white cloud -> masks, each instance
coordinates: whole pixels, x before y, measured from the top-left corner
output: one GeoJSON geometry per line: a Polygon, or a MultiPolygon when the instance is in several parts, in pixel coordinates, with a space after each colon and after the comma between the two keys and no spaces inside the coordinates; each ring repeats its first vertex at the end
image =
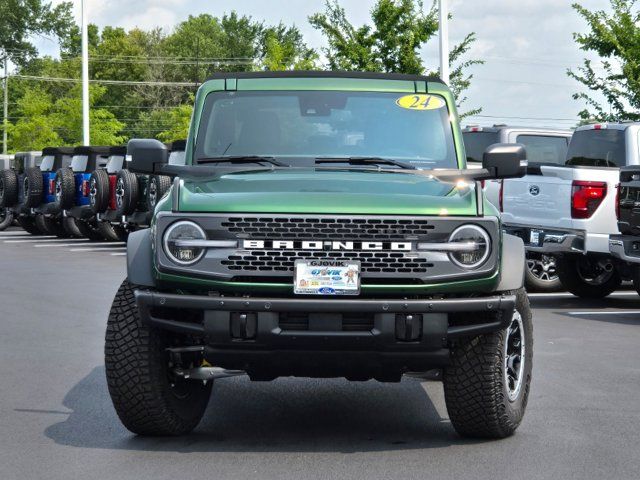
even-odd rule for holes
{"type": "MultiPolygon", "coordinates": [[[[585,30],[585,24],[572,9],[570,0],[450,0],[450,10],[454,17],[450,25],[451,43],[459,42],[468,32],[475,31],[478,39],[472,47],[470,58],[486,58],[486,64],[472,69],[476,79],[468,93],[468,107],[483,106],[485,114],[495,116],[516,116],[550,118],[574,118],[583,105],[572,100],[570,95],[579,89],[578,85],[566,76],[566,68],[580,64],[584,55],[573,42],[572,32],[585,30]]],[[[320,33],[311,28],[307,21],[309,15],[323,9],[324,2],[297,0],[222,0],[212,1],[190,0],[87,0],[91,21],[101,26],[114,25],[129,28],[171,27],[191,15],[203,13],[219,15],[232,10],[269,23],[296,24],[303,32],[310,45],[318,49],[324,44],[320,33]]],[[[352,22],[358,25],[368,21],[370,10],[375,0],[341,0],[352,22]]],[[[435,68],[437,59],[437,40],[433,40],[423,51],[427,66],[435,68]]],[[[600,0],[582,0],[581,4],[590,9],[603,9],[607,2],[600,0]]],[[[75,0],[76,14],[79,19],[80,0],[75,0]]],[[[538,124],[550,121],[530,121],[538,124]]],[[[425,0],[426,8],[431,1],[425,0]]]]}

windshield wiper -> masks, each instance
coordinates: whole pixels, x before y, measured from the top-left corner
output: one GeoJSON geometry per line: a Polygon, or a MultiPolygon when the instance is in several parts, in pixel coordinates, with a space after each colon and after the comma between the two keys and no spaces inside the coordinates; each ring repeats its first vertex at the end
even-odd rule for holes
{"type": "Polygon", "coordinates": [[[269,163],[276,166],[283,167],[290,167],[290,165],[277,160],[273,157],[268,156],[248,155],[242,155],[238,156],[230,156],[210,157],[198,159],[197,163],[200,164],[223,163],[269,163]]]}
{"type": "Polygon", "coordinates": [[[350,156],[348,157],[316,157],[316,164],[325,163],[346,163],[354,165],[363,165],[374,164],[381,165],[379,164],[393,165],[405,169],[417,170],[415,166],[399,161],[379,157],[355,156],[350,156]]]}

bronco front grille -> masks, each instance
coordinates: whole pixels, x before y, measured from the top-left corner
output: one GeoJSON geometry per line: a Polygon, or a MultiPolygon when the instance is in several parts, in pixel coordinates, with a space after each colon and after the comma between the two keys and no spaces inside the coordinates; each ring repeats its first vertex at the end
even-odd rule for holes
{"type": "Polygon", "coordinates": [[[411,258],[402,253],[386,252],[368,252],[352,251],[348,252],[326,251],[270,251],[252,251],[229,256],[227,260],[220,262],[230,270],[235,271],[258,271],[293,272],[295,260],[304,259],[351,260],[361,261],[362,272],[368,274],[384,273],[389,274],[409,274],[414,273],[423,274],[433,265],[423,258],[411,258]]]}
{"type": "Polygon", "coordinates": [[[221,226],[239,238],[265,238],[273,240],[281,239],[294,240],[346,240],[381,240],[381,241],[423,236],[434,227],[429,220],[421,219],[360,218],[326,218],[303,216],[299,217],[230,217],[221,222],[221,226]]]}

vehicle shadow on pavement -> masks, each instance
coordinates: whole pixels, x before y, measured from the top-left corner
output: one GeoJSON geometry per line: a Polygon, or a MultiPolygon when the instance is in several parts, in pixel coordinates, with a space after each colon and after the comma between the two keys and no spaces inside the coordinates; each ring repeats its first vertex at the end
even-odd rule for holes
{"type": "Polygon", "coordinates": [[[120,449],[150,451],[201,452],[268,452],[272,451],[315,452],[351,452],[435,448],[456,444],[473,443],[458,437],[447,418],[441,416],[423,387],[442,396],[441,386],[434,382],[422,383],[418,379],[406,378],[399,384],[384,384],[372,381],[352,383],[342,379],[321,380],[284,378],[271,382],[251,382],[245,377],[223,379],[216,382],[208,409],[199,427],[191,434],[183,437],[155,438],[136,437],[122,427],[109,399],[103,365],[96,368],[70,390],[64,398],[63,405],[72,411],[66,419],[45,429],[45,435],[59,444],[85,448],[120,449]]]}

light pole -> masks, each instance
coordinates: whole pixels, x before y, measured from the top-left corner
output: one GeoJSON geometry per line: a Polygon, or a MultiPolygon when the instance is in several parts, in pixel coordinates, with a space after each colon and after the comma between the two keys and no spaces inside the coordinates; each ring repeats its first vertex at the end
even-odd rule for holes
{"type": "Polygon", "coordinates": [[[81,0],[81,11],[82,23],[81,27],[82,35],[82,105],[83,129],[83,145],[90,145],[89,101],[89,81],[88,58],[88,32],[86,0],[81,0]]]}
{"type": "Polygon", "coordinates": [[[449,84],[450,71],[449,66],[449,50],[448,27],[448,6],[447,4],[448,0],[439,0],[439,46],[440,68],[440,77],[444,83],[449,84]]]}
{"type": "Polygon", "coordinates": [[[9,84],[8,67],[8,55],[6,51],[3,59],[4,63],[4,92],[3,99],[3,154],[7,155],[8,151],[7,141],[8,119],[8,88],[9,84]]]}

